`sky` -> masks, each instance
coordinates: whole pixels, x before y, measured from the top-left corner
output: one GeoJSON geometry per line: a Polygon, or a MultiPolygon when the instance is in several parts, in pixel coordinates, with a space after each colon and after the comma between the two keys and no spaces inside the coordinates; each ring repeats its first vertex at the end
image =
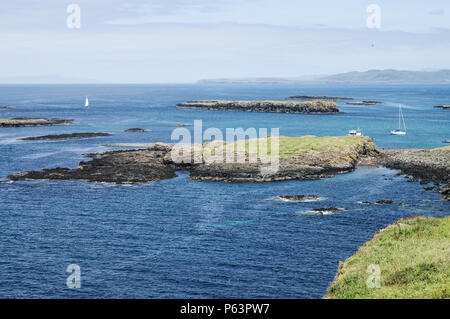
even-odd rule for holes
{"type": "Polygon", "coordinates": [[[298,77],[375,69],[427,70],[450,69],[450,1],[439,0],[417,1],[395,0],[348,0],[344,1],[326,0],[141,0],[1,0],[0,8],[0,83],[186,83],[208,78],[298,77]],[[71,14],[66,8],[75,3],[80,9],[80,28],[68,28],[67,21],[71,14]],[[374,3],[379,9],[379,19],[373,20],[374,11],[367,12],[367,7],[374,3]],[[367,17],[376,22],[376,28],[368,28],[367,17]]]}

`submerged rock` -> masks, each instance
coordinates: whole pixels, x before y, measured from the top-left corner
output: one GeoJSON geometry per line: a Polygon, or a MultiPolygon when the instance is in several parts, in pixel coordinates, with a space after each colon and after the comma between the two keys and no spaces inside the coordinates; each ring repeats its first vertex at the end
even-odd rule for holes
{"type": "Polygon", "coordinates": [[[346,209],[342,209],[334,207],[331,207],[327,208],[320,208],[314,209],[311,211],[316,212],[315,215],[324,215],[333,213],[342,211],[346,211],[346,209]]]}
{"type": "Polygon", "coordinates": [[[315,195],[281,195],[277,196],[277,198],[282,200],[295,202],[314,201],[319,200],[320,198],[319,196],[315,195]]]}
{"type": "Polygon", "coordinates": [[[380,200],[375,202],[377,203],[375,204],[385,205],[394,204],[395,202],[391,200],[380,200]]]}

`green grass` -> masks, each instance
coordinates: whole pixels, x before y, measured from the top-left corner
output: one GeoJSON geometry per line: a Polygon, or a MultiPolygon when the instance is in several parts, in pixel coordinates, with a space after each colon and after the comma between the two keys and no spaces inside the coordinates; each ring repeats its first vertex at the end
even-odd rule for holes
{"type": "MultiPolygon", "coordinates": [[[[376,147],[369,137],[363,136],[339,136],[321,137],[311,136],[293,137],[279,136],[279,156],[283,159],[290,159],[292,156],[314,152],[318,153],[325,152],[344,152],[355,151],[358,147],[367,146],[371,147],[375,149],[376,147]]],[[[258,154],[260,142],[265,138],[249,139],[237,141],[232,144],[234,151],[243,150],[247,153],[254,153],[258,154]]],[[[216,141],[204,143],[203,148],[205,154],[215,155],[225,151],[230,145],[221,140],[214,140],[216,141]]],[[[277,154],[274,148],[272,151],[271,139],[267,138],[267,156],[273,156],[277,154]]],[[[187,146],[185,147],[199,147],[198,143],[197,145],[187,146]]]]}
{"type": "Polygon", "coordinates": [[[325,298],[368,298],[372,299],[417,298],[450,298],[450,216],[443,218],[434,218],[418,217],[400,220],[377,233],[371,240],[363,245],[355,254],[339,265],[338,273],[333,283],[328,290],[325,298]],[[381,288],[370,288],[365,284],[370,274],[366,272],[370,264],[379,265],[381,272],[381,288]]]}

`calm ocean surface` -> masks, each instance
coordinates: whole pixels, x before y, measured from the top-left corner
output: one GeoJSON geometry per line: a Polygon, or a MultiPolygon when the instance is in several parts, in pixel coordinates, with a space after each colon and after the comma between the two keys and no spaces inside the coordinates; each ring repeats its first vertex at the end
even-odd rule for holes
{"type": "Polygon", "coordinates": [[[9,182],[4,178],[11,173],[54,167],[76,167],[86,153],[114,150],[100,145],[108,143],[138,143],[171,142],[170,136],[175,124],[203,120],[203,128],[280,128],[280,134],[288,136],[315,135],[345,135],[350,129],[361,128],[364,134],[373,137],[378,147],[426,148],[444,146],[442,141],[450,138],[450,111],[432,108],[433,104],[450,104],[450,85],[301,85],[275,84],[221,85],[44,85],[0,86],[0,105],[17,105],[18,109],[0,111],[0,117],[55,117],[76,119],[73,125],[56,127],[0,128],[0,297],[25,298],[111,298],[235,298],[321,298],[336,274],[338,262],[349,257],[378,230],[400,218],[417,215],[447,216],[450,209],[438,193],[427,191],[418,183],[409,183],[395,171],[382,168],[364,168],[331,179],[252,184],[192,182],[184,171],[175,179],[135,186],[124,186],[76,181],[31,181],[9,182]],[[387,104],[372,106],[351,106],[340,103],[343,113],[336,115],[310,115],[228,112],[175,109],[174,103],[197,99],[279,99],[300,94],[305,95],[322,94],[383,101],[387,104]],[[73,132],[110,132],[113,136],[70,141],[17,141],[21,137],[73,132]],[[316,194],[324,198],[320,202],[296,203],[276,201],[275,195],[316,194]],[[68,289],[66,267],[75,263],[81,267],[81,289],[68,289]],[[398,127],[398,103],[403,103],[408,136],[390,136],[389,131],[398,127]],[[342,207],[349,211],[323,216],[312,216],[309,209],[329,206],[342,207]],[[389,198],[406,205],[361,205],[357,201],[374,201],[389,198]],[[149,128],[149,133],[123,133],[131,127],[149,128]],[[89,96],[90,108],[85,110],[84,97],[89,96]]]}

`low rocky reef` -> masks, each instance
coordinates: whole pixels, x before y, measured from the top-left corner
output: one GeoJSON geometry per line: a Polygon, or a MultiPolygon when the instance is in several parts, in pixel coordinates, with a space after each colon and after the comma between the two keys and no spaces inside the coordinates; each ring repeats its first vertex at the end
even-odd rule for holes
{"type": "Polygon", "coordinates": [[[369,106],[374,105],[381,104],[384,102],[369,100],[362,100],[364,101],[347,102],[346,103],[346,104],[351,105],[360,105],[369,106]]]}
{"type": "MultiPolygon", "coordinates": [[[[367,137],[325,137],[306,136],[297,138],[285,137],[280,137],[279,148],[279,161],[275,171],[268,173],[263,170],[268,164],[261,158],[254,162],[247,161],[250,155],[249,148],[245,150],[246,161],[242,163],[211,162],[205,152],[202,161],[194,161],[194,152],[185,162],[173,161],[177,158],[172,152],[174,146],[158,143],[146,149],[134,150],[113,151],[100,154],[87,154],[93,160],[86,162],[82,161],[76,169],[63,168],[45,169],[41,171],[29,171],[7,176],[12,180],[35,179],[57,179],[61,180],[74,179],[99,182],[126,183],[141,183],[171,178],[176,176],[175,172],[181,170],[189,170],[191,179],[202,181],[259,182],[318,179],[332,176],[354,170],[360,157],[371,156],[378,154],[375,144],[367,137]]],[[[231,147],[235,150],[239,149],[238,143],[249,143],[244,141],[227,144],[215,142],[215,146],[208,143],[203,144],[203,150],[208,149],[209,154],[225,151],[227,147],[231,147]]],[[[233,155],[237,156],[239,152],[235,151],[233,155]]],[[[269,159],[272,154],[268,153],[269,159]]]]}
{"type": "Polygon", "coordinates": [[[41,118],[13,118],[11,119],[0,119],[0,127],[23,127],[42,126],[65,125],[71,124],[73,121],[73,119],[61,119],[55,118],[51,119],[41,118]]]}
{"type": "Polygon", "coordinates": [[[432,107],[436,108],[439,108],[448,110],[449,108],[450,110],[450,105],[439,105],[435,106],[432,107]]]}
{"type": "Polygon", "coordinates": [[[111,136],[111,134],[107,133],[72,133],[68,134],[55,134],[42,136],[38,136],[21,138],[18,140],[33,140],[31,141],[40,140],[69,140],[76,139],[89,138],[98,137],[111,136]]]}
{"type": "Polygon", "coordinates": [[[294,99],[310,101],[320,100],[325,101],[339,101],[352,100],[353,98],[344,97],[340,97],[324,95],[299,95],[295,96],[291,96],[287,98],[290,99],[294,99]]]}
{"type": "Polygon", "coordinates": [[[436,184],[447,184],[439,190],[444,196],[444,200],[450,200],[450,146],[432,149],[382,149],[379,163],[383,166],[394,169],[399,169],[402,173],[413,177],[413,180],[421,179],[421,183],[426,183],[433,182],[436,184]]]}
{"type": "Polygon", "coordinates": [[[131,133],[129,132],[133,133],[148,132],[150,131],[148,129],[136,128],[132,128],[124,130],[124,132],[131,133]]]}
{"type": "Polygon", "coordinates": [[[306,113],[323,114],[338,113],[339,109],[337,104],[333,102],[328,102],[320,100],[304,102],[292,101],[238,101],[216,100],[207,100],[203,101],[192,101],[176,104],[177,108],[200,109],[225,111],[234,111],[257,112],[284,113],[299,113],[301,114],[306,113]]]}
{"type": "Polygon", "coordinates": [[[17,107],[13,106],[0,106],[0,110],[7,110],[14,109],[17,107]]]}

